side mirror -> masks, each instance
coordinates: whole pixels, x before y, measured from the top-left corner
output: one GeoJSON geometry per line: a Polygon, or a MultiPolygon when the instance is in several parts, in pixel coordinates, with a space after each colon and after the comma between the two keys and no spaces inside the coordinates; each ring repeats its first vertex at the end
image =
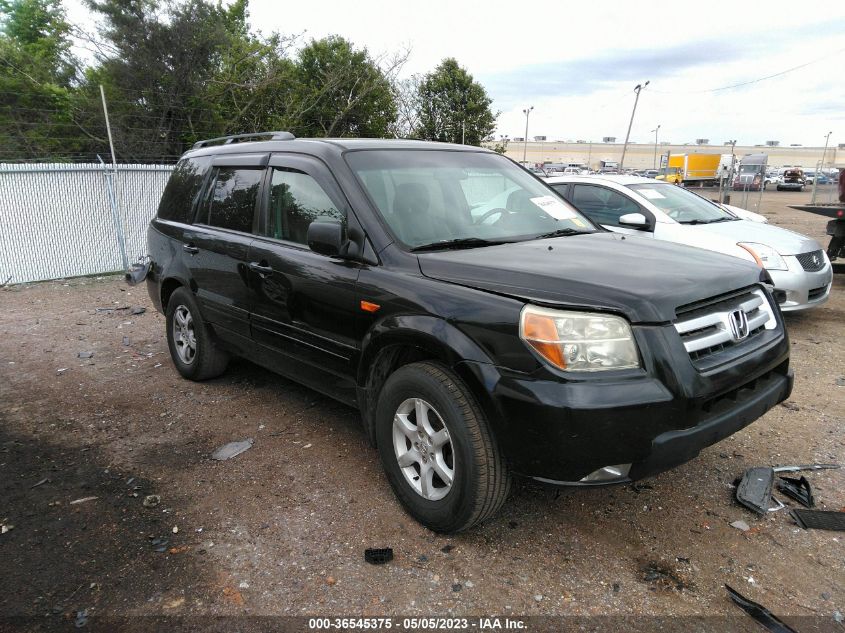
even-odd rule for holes
{"type": "Polygon", "coordinates": [[[307,231],[307,242],[310,249],[318,253],[329,256],[336,256],[340,254],[344,242],[343,227],[340,222],[326,218],[319,218],[309,224],[307,231]]]}
{"type": "Polygon", "coordinates": [[[619,225],[637,229],[646,229],[649,227],[649,223],[646,217],[641,213],[630,213],[624,215],[619,218],[619,225]]]}

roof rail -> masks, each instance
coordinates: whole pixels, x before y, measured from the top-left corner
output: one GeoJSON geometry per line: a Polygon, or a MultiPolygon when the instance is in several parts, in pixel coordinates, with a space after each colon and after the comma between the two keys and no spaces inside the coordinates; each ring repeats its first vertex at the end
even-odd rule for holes
{"type": "Polygon", "coordinates": [[[286,131],[269,131],[267,132],[262,132],[225,136],[199,141],[192,146],[192,149],[197,149],[216,144],[228,144],[260,139],[269,140],[292,140],[296,138],[294,135],[286,131]]]}

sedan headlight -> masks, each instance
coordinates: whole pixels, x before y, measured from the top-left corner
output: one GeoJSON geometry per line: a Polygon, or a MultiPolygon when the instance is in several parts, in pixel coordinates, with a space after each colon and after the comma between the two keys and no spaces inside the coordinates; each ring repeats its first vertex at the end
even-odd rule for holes
{"type": "Polygon", "coordinates": [[[757,263],[762,267],[771,270],[788,270],[787,264],[781,255],[773,248],[767,245],[758,243],[738,243],[737,245],[749,252],[757,263]]]}
{"type": "Polygon", "coordinates": [[[522,311],[520,321],[520,338],[548,362],[559,369],[570,371],[597,371],[640,367],[638,352],[629,323],[621,317],[603,314],[565,311],[526,305],[522,311]]]}

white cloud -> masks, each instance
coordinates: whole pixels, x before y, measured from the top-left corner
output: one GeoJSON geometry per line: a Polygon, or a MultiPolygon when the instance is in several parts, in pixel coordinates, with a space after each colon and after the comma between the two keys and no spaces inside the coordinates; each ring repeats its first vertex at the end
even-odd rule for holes
{"type": "MultiPolygon", "coordinates": [[[[250,0],[251,25],[264,32],[303,33],[306,40],[337,33],[377,55],[410,47],[412,52],[405,73],[429,72],[444,57],[453,56],[489,88],[496,109],[502,110],[498,133],[521,137],[524,127],[523,106],[534,105],[528,135],[545,134],[551,138],[598,140],[603,136],[624,137],[633,103],[633,86],[648,79],[653,82],[641,95],[631,139],[648,143],[655,125],[661,124],[661,139],[679,143],[705,137],[717,142],[733,138],[749,145],[777,139],[783,144],[821,145],[827,132],[833,130],[832,143],[845,141],[845,4],[828,2],[809,8],[791,1],[686,3],[606,1],[602,3],[429,0],[425,3],[378,0],[323,0],[319,2],[280,2],[276,0],[250,0]],[[821,57],[821,61],[782,76],[732,90],[695,94],[691,92],[757,79],[821,57]]],[[[71,18],[85,20],[77,0],[70,0],[71,18]]]]}

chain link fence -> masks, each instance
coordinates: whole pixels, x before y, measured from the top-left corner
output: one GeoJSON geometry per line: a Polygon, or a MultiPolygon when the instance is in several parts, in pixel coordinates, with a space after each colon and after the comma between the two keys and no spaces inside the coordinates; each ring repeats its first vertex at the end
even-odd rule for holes
{"type": "Polygon", "coordinates": [[[120,239],[125,242],[125,251],[130,263],[146,251],[146,228],[157,209],[160,198],[174,165],[117,165],[115,172],[111,165],[40,163],[22,164],[0,163],[0,285],[7,281],[11,284],[120,271],[124,268],[120,239]],[[114,205],[109,190],[110,182],[114,183],[114,205]]]}

